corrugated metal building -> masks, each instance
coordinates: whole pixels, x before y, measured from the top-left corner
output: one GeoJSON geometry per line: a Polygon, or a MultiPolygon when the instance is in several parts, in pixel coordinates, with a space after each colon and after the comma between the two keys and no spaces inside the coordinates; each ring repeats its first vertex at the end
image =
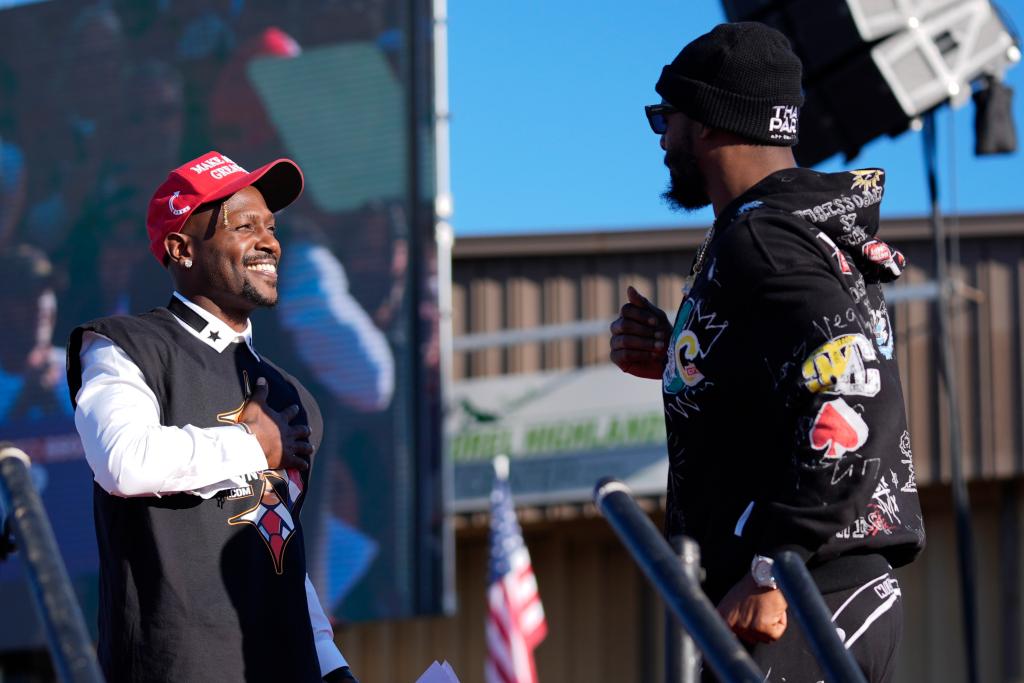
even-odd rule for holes
{"type": "MultiPolygon", "coordinates": [[[[1021,418],[1024,377],[1024,341],[1021,327],[1024,299],[1024,215],[963,216],[949,226],[960,236],[954,245],[960,265],[953,270],[959,284],[951,340],[934,337],[933,303],[919,299],[890,305],[913,438],[915,465],[930,542],[919,561],[900,572],[906,604],[906,628],[898,681],[964,681],[965,677],[950,488],[950,449],[938,372],[938,344],[954,345],[963,432],[963,467],[970,479],[977,557],[981,667],[983,681],[1018,681],[1024,676],[1021,598],[1024,581],[1020,520],[1024,466],[1024,422],[1021,418]]],[[[675,312],[683,278],[703,230],[658,230],[460,239],[455,246],[453,269],[453,325],[456,339],[487,332],[616,318],[627,285],[633,284],[666,310],[675,312]]],[[[662,607],[624,550],[588,503],[553,503],[520,511],[549,621],[550,635],[536,652],[541,681],[662,681],[662,607]]],[[[449,658],[465,683],[482,680],[487,514],[469,511],[457,518],[457,591],[460,608],[455,616],[338,628],[339,643],[366,681],[412,681],[435,657],[449,658]]],[[[455,353],[454,380],[607,364],[607,332],[581,338],[534,342],[455,353]]],[[[932,268],[932,247],[927,220],[885,221],[882,237],[903,249],[911,265],[897,288],[927,284],[932,268]]],[[[645,501],[660,524],[663,499],[654,495],[645,501]]]]}

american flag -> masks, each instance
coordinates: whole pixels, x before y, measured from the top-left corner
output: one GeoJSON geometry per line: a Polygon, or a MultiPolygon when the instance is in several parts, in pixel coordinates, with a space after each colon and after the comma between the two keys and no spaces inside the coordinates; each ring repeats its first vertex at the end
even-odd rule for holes
{"type": "Polygon", "coordinates": [[[504,455],[495,459],[496,476],[491,496],[490,548],[488,590],[487,596],[489,609],[486,624],[488,654],[485,669],[486,683],[537,683],[537,679],[533,650],[547,635],[547,625],[528,551],[524,543],[514,510],[508,479],[508,460],[504,455]]]}

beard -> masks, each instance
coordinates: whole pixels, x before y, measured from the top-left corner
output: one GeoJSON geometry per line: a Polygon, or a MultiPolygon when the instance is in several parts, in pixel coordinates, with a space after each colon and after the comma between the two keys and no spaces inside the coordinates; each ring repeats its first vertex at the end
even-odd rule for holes
{"type": "MultiPolygon", "coordinates": [[[[261,277],[257,275],[250,275],[247,271],[243,271],[241,294],[244,299],[258,307],[273,308],[277,304],[279,297],[276,280],[270,287],[271,293],[263,293],[253,282],[252,277],[261,277]]],[[[248,255],[242,259],[242,266],[246,267],[266,260],[266,255],[248,255]]],[[[279,259],[274,258],[274,265],[280,266],[279,259]]]]}
{"type": "Polygon", "coordinates": [[[662,194],[662,198],[673,208],[686,211],[694,211],[705,207],[712,203],[707,191],[705,179],[694,156],[684,151],[675,150],[665,154],[665,164],[670,172],[670,179],[669,188],[662,194]]]}
{"type": "Polygon", "coordinates": [[[243,282],[242,291],[242,297],[259,307],[273,308],[276,304],[278,300],[276,289],[273,298],[260,293],[248,279],[243,282]]]}

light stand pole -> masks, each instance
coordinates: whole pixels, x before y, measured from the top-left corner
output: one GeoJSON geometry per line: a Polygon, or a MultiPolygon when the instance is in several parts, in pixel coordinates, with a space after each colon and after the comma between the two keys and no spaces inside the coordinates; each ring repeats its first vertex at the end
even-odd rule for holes
{"type": "Polygon", "coordinates": [[[936,326],[935,345],[938,351],[940,373],[946,392],[946,403],[949,431],[949,446],[954,510],[968,683],[978,683],[976,588],[973,533],[971,527],[970,504],[962,466],[962,440],[957,387],[953,357],[951,328],[952,286],[948,271],[946,237],[939,199],[935,110],[924,115],[923,140],[928,189],[930,198],[935,268],[935,278],[939,286],[939,295],[935,302],[936,326]]]}

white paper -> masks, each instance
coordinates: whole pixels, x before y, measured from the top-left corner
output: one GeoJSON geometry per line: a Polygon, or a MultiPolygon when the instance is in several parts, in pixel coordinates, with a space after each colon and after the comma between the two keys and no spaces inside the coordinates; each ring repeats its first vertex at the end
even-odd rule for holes
{"type": "Polygon", "coordinates": [[[435,660],[432,664],[415,683],[459,683],[459,680],[450,664],[446,661],[439,663],[435,660]]]}

